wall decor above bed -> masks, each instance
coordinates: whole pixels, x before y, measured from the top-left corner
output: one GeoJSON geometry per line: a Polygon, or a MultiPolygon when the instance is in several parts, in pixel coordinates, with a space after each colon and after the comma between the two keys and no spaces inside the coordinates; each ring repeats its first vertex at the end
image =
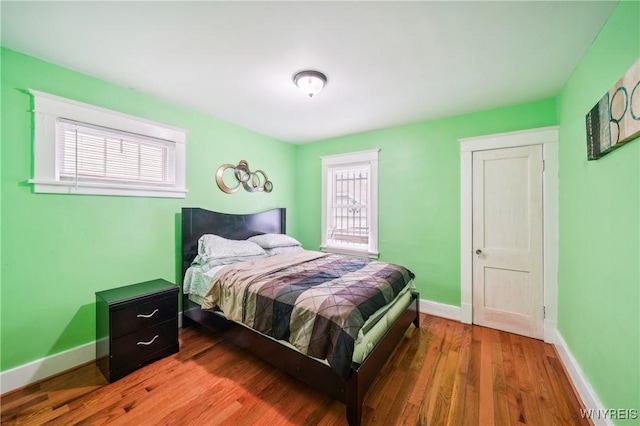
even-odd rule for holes
{"type": "Polygon", "coordinates": [[[632,66],[611,88],[586,116],[588,160],[595,160],[628,142],[640,136],[640,60],[637,60],[632,66]]]}
{"type": "Polygon", "coordinates": [[[234,193],[242,186],[247,192],[264,192],[268,193],[272,191],[273,187],[273,183],[268,178],[266,173],[260,169],[254,172],[250,171],[248,162],[244,160],[240,160],[238,165],[228,164],[223,164],[217,169],[216,176],[216,181],[219,188],[224,192],[230,194],[234,193]],[[234,186],[228,186],[224,181],[224,174],[227,169],[233,169],[233,178],[238,183],[234,186]]]}

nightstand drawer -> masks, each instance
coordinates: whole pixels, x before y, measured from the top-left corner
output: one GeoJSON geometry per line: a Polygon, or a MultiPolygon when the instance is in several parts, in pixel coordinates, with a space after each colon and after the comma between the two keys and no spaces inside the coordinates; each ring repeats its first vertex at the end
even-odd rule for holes
{"type": "Polygon", "coordinates": [[[146,364],[156,360],[173,354],[179,351],[177,341],[176,344],[153,353],[148,354],[144,357],[139,358],[133,363],[128,362],[124,364],[119,365],[110,372],[111,381],[119,380],[119,379],[136,370],[146,364]]]}
{"type": "Polygon", "coordinates": [[[148,360],[149,356],[168,347],[177,345],[178,337],[177,317],[174,318],[152,327],[149,327],[144,329],[113,340],[111,347],[111,368],[114,370],[126,365],[139,363],[148,360]]]}
{"type": "Polygon", "coordinates": [[[177,316],[177,299],[175,294],[170,294],[163,297],[150,297],[140,303],[128,308],[113,311],[111,318],[111,335],[113,339],[120,337],[125,335],[162,322],[177,316]]]}

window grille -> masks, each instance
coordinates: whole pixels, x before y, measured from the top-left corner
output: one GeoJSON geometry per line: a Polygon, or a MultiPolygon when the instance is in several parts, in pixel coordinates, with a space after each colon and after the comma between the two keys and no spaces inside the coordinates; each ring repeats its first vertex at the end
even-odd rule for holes
{"type": "Polygon", "coordinates": [[[333,218],[328,230],[328,238],[329,242],[355,245],[368,246],[369,238],[368,213],[369,195],[369,172],[368,167],[349,170],[333,171],[333,197],[331,209],[333,218]]]}

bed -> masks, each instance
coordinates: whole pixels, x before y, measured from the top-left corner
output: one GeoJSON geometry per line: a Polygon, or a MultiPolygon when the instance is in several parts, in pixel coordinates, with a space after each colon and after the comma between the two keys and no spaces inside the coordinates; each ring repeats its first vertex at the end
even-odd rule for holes
{"type": "MultiPolygon", "coordinates": [[[[329,353],[330,362],[305,354],[289,343],[281,341],[253,329],[242,323],[229,320],[219,309],[215,301],[216,309],[202,309],[209,306],[203,297],[183,291],[183,327],[199,324],[220,333],[225,339],[248,351],[301,381],[346,404],[347,421],[351,425],[359,425],[362,417],[362,405],[364,397],[379,371],[404,335],[411,322],[419,328],[419,314],[418,295],[408,283],[398,293],[397,302],[384,313],[371,315],[368,321],[374,319],[365,336],[360,330],[353,355],[345,365],[344,359],[329,353]]],[[[203,235],[214,234],[225,239],[239,241],[265,234],[284,234],[286,230],[286,210],[281,208],[255,214],[239,215],[220,213],[197,208],[182,208],[182,280],[192,272],[189,268],[199,255],[198,242],[203,235]]],[[[322,262],[335,263],[336,258],[324,254],[301,251],[293,255],[283,254],[260,260],[260,265],[274,262],[281,257],[293,258],[299,256],[306,263],[308,257],[322,267],[322,262]]],[[[339,344],[330,348],[337,353],[339,344]]],[[[234,317],[231,310],[227,310],[227,316],[234,317]]]]}

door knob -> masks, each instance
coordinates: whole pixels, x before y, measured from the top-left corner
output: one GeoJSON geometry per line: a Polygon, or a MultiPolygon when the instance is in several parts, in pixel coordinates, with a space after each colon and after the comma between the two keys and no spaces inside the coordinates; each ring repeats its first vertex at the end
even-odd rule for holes
{"type": "Polygon", "coordinates": [[[477,249],[475,252],[475,253],[479,259],[483,254],[484,254],[481,249],[477,249]]]}

